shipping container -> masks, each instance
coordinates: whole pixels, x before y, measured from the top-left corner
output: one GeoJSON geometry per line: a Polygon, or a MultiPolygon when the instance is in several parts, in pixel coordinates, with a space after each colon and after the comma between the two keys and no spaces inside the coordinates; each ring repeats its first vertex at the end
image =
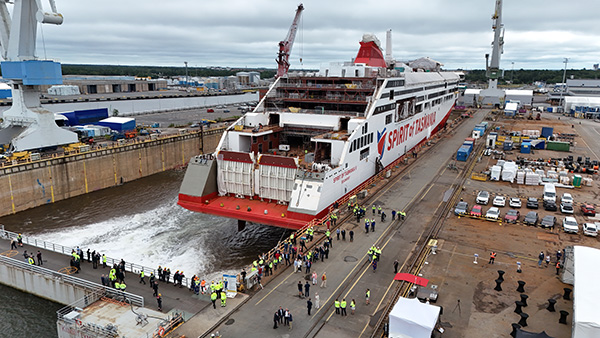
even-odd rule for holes
{"type": "Polygon", "coordinates": [[[548,141],[546,145],[546,149],[548,150],[565,151],[570,151],[570,144],[567,142],[548,141]]]}
{"type": "Polygon", "coordinates": [[[511,141],[504,141],[503,146],[503,150],[505,151],[512,150],[513,146],[513,142],[511,141]]]}
{"type": "Polygon", "coordinates": [[[526,154],[530,154],[531,152],[531,143],[527,142],[523,142],[522,144],[521,142],[520,153],[526,154]]]}
{"type": "Polygon", "coordinates": [[[541,134],[542,137],[547,138],[551,137],[553,134],[553,127],[542,127],[541,134]]]}
{"type": "Polygon", "coordinates": [[[456,159],[458,160],[456,161],[461,161],[466,162],[469,156],[471,151],[469,147],[463,145],[458,149],[456,159]]]}
{"type": "Polygon", "coordinates": [[[472,141],[465,141],[463,144],[463,146],[465,146],[469,148],[469,152],[471,152],[473,148],[473,144],[474,145],[472,141]]]}

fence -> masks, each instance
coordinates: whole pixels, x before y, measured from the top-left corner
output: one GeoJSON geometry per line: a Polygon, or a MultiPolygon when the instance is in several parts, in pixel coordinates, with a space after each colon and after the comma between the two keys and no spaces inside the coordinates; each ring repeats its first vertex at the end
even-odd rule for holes
{"type": "MultiPolygon", "coordinates": [[[[22,239],[23,243],[32,246],[59,253],[70,256],[72,251],[76,249],[74,248],[65,246],[29,237],[23,236],[22,239]]],[[[157,270],[149,267],[133,263],[125,263],[125,271],[126,271],[138,274],[143,270],[148,276],[151,272],[157,275],[157,270]]],[[[4,230],[4,226],[0,224],[0,232],[1,230],[0,238],[8,239],[9,240],[16,239],[18,234],[10,231],[4,230]]],[[[112,266],[120,263],[120,259],[116,259],[106,256],[107,266],[112,266]]],[[[191,286],[191,278],[185,277],[182,280],[182,285],[189,287],[191,286]]],[[[82,249],[82,255],[81,259],[85,261],[85,249],[82,249]]],[[[171,276],[169,276],[169,281],[173,281],[171,276]]],[[[96,285],[98,284],[92,283],[96,285]]]]}

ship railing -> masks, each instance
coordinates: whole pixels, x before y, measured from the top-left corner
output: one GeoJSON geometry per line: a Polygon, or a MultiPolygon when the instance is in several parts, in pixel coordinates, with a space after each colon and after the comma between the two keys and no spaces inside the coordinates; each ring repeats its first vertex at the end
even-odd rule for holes
{"type": "Polygon", "coordinates": [[[345,89],[349,90],[356,89],[368,89],[370,90],[375,88],[375,85],[365,85],[361,82],[357,83],[345,84],[311,84],[291,82],[285,83],[280,83],[278,87],[291,88],[305,88],[328,89],[345,89]]]}
{"type": "MultiPolygon", "coordinates": [[[[22,240],[23,244],[66,255],[71,257],[71,253],[79,247],[65,246],[50,242],[27,236],[22,236],[22,240]]],[[[149,277],[152,272],[158,281],[157,269],[129,262],[125,262],[125,271],[139,275],[144,270],[145,277],[149,277]]],[[[0,238],[8,240],[17,240],[18,234],[4,229],[4,225],[0,225],[0,238]]],[[[106,265],[109,267],[119,264],[121,260],[106,256],[106,265]]],[[[182,285],[190,288],[192,285],[192,280],[189,276],[182,278],[182,285]]],[[[80,248],[82,252],[81,256],[81,260],[90,262],[92,261],[87,260],[87,250],[80,248]]],[[[173,278],[175,271],[171,271],[168,282],[174,282],[173,278]]],[[[102,265],[102,255],[97,265],[102,265]]],[[[31,254],[34,255],[33,251],[31,254]]]]}
{"type": "Polygon", "coordinates": [[[351,111],[326,110],[324,109],[304,109],[294,110],[293,112],[288,109],[269,108],[265,108],[260,110],[260,112],[288,113],[300,113],[304,114],[325,115],[340,115],[344,116],[363,117],[365,112],[351,111]]]}

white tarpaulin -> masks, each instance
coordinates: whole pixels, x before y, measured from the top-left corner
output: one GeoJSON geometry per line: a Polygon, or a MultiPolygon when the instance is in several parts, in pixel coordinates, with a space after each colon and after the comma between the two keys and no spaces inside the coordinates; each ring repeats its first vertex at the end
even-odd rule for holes
{"type": "Polygon", "coordinates": [[[389,316],[389,338],[430,338],[439,317],[440,307],[428,304],[421,303],[417,298],[411,299],[401,297],[395,305],[389,316]]]}
{"type": "Polygon", "coordinates": [[[588,247],[578,246],[574,246],[574,300],[573,305],[574,309],[573,322],[573,338],[595,338],[600,337],[600,312],[598,312],[598,305],[599,297],[597,284],[600,279],[600,271],[596,268],[600,258],[600,250],[588,247]]]}

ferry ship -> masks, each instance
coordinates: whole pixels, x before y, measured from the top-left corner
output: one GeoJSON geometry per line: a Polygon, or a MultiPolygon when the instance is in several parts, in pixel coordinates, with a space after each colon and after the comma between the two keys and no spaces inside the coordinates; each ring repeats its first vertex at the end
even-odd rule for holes
{"type": "Polygon", "coordinates": [[[191,159],[180,189],[178,205],[190,210],[262,224],[299,230],[312,219],[325,217],[342,197],[356,193],[356,188],[379,172],[393,166],[396,160],[430,138],[444,126],[457,99],[460,78],[456,73],[440,71],[441,64],[427,58],[405,63],[393,60],[389,51],[385,58],[376,36],[364,34],[356,59],[350,62],[323,64],[317,72],[295,72],[278,77],[253,111],[246,114],[226,129],[214,154],[197,156],[191,159]]]}

